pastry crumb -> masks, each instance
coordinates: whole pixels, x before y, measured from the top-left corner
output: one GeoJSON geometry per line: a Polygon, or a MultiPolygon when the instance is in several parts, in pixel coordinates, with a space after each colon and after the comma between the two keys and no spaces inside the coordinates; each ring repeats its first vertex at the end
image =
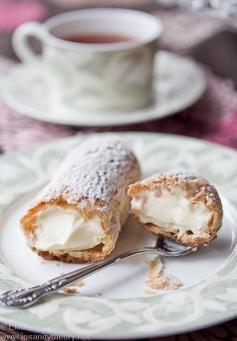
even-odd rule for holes
{"type": "Polygon", "coordinates": [[[72,295],[76,293],[77,293],[78,289],[84,286],[86,284],[82,281],[78,282],[77,282],[70,286],[63,289],[62,291],[66,294],[72,295]]]}
{"type": "Polygon", "coordinates": [[[145,290],[145,294],[153,294],[162,291],[174,290],[177,289],[183,285],[181,281],[173,276],[166,273],[166,270],[165,266],[159,257],[155,257],[152,261],[146,262],[146,263],[148,267],[148,275],[145,283],[146,285],[145,290]]]}

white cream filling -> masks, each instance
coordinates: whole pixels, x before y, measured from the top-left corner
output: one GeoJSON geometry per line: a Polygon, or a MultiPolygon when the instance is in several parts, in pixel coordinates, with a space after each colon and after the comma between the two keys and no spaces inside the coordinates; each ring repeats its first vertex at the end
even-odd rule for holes
{"type": "Polygon", "coordinates": [[[136,214],[142,223],[151,223],[160,227],[165,230],[170,232],[181,233],[191,231],[196,235],[204,232],[203,230],[207,225],[211,216],[211,213],[207,207],[202,203],[194,203],[186,197],[186,193],[179,187],[175,186],[168,190],[166,189],[143,192],[138,196],[133,198],[131,203],[132,209],[136,214]]]}
{"type": "Polygon", "coordinates": [[[105,235],[99,217],[93,217],[92,219],[86,220],[81,216],[80,212],[72,208],[62,208],[58,206],[54,206],[46,209],[37,216],[36,223],[38,227],[35,232],[34,246],[38,249],[43,250],[78,250],[78,251],[92,248],[101,243],[105,235]]]}

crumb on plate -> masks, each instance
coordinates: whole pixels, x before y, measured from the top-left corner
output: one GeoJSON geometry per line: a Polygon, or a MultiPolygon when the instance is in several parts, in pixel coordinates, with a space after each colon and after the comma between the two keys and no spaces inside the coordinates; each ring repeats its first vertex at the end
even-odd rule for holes
{"type": "Polygon", "coordinates": [[[182,282],[178,279],[173,276],[166,273],[166,269],[163,263],[159,257],[156,257],[151,261],[146,262],[148,267],[148,274],[145,284],[146,282],[145,294],[151,294],[156,293],[162,291],[174,290],[177,289],[182,286],[182,282]]]}
{"type": "Polygon", "coordinates": [[[70,286],[63,289],[62,291],[66,294],[72,295],[76,293],[77,293],[78,289],[84,286],[86,284],[82,281],[78,281],[80,282],[77,282],[70,286]]]}

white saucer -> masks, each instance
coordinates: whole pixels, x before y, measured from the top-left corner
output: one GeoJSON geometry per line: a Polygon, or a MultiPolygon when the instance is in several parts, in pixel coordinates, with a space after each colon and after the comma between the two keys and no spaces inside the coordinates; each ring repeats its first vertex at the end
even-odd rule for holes
{"type": "Polygon", "coordinates": [[[49,69],[40,62],[32,64],[19,64],[12,68],[10,72],[2,83],[1,92],[6,103],[15,110],[23,114],[41,120],[61,124],[65,124],[77,126],[100,126],[119,125],[142,122],[167,116],[175,113],[189,106],[198,100],[205,90],[206,83],[203,73],[194,63],[187,59],[165,51],[161,51],[157,53],[155,71],[155,99],[153,104],[148,107],[130,112],[106,111],[99,111],[93,112],[79,111],[68,104],[60,102],[56,94],[49,94],[47,83],[52,80],[49,77],[49,69]]]}

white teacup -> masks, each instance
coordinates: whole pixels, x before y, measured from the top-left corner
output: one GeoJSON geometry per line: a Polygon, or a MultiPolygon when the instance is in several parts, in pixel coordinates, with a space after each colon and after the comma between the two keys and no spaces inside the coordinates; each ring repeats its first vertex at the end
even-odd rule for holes
{"type": "Polygon", "coordinates": [[[129,110],[140,108],[150,104],[153,99],[153,73],[154,61],[157,45],[157,39],[161,36],[162,28],[160,21],[151,15],[138,11],[123,9],[87,9],[65,13],[55,16],[44,23],[30,22],[23,24],[13,34],[13,47],[19,58],[25,63],[41,62],[36,67],[47,66],[50,81],[48,85],[49,90],[63,105],[70,102],[71,106],[79,109],[98,110],[107,110],[111,109],[122,110],[129,110]],[[113,34],[130,38],[131,40],[109,43],[98,44],[71,42],[65,38],[78,34],[113,34]],[[42,52],[39,56],[33,51],[28,41],[28,37],[35,37],[41,42],[42,52]]]}

